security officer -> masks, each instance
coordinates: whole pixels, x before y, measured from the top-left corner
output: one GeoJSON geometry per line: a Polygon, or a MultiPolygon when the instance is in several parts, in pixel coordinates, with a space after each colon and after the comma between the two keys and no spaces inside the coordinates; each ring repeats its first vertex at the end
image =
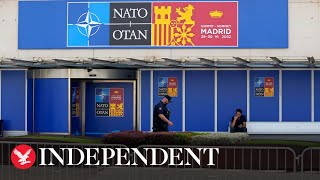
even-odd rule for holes
{"type": "Polygon", "coordinates": [[[170,115],[170,111],[168,110],[166,106],[170,103],[172,98],[170,96],[166,95],[165,95],[163,99],[154,107],[153,118],[153,132],[167,132],[168,130],[168,125],[173,126],[173,124],[169,119],[170,115]]]}

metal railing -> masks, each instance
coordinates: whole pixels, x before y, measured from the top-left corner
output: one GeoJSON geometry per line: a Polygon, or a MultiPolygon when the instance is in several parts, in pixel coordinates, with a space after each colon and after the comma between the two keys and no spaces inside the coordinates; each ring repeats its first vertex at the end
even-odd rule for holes
{"type": "MultiPolygon", "coordinates": [[[[201,160],[202,160],[200,165],[195,161],[190,161],[190,165],[174,166],[170,166],[167,162],[159,167],[195,168],[207,168],[220,169],[243,170],[254,170],[267,171],[290,172],[296,172],[296,154],[291,148],[285,147],[268,147],[230,146],[215,146],[215,148],[219,148],[219,154],[215,153],[214,158],[215,166],[208,166],[208,152],[202,155],[201,160]]],[[[197,152],[197,148],[205,148],[209,146],[178,146],[174,145],[170,146],[157,145],[144,145],[138,147],[138,149],[155,147],[153,148],[159,148],[166,149],[167,153],[169,148],[190,148],[197,152]]],[[[192,159],[187,153],[181,153],[183,158],[178,162],[177,161],[173,164],[177,164],[182,160],[185,161],[192,159]]],[[[157,160],[161,162],[164,158],[158,155],[157,160]]],[[[145,154],[143,155],[150,159],[150,155],[145,154]]],[[[145,167],[147,166],[144,164],[141,166],[145,167]]],[[[148,166],[154,167],[156,166],[146,165],[148,166]]]]}
{"type": "Polygon", "coordinates": [[[304,149],[304,150],[299,157],[301,161],[301,172],[307,172],[316,173],[320,173],[320,147],[311,147],[304,149]]]}

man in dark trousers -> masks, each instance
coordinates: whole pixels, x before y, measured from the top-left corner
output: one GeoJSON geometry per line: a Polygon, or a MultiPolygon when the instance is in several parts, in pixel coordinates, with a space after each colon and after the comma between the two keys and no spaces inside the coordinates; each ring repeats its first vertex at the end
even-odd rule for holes
{"type": "Polygon", "coordinates": [[[166,106],[170,103],[172,98],[170,96],[166,95],[154,108],[153,115],[153,132],[168,132],[168,125],[173,127],[173,123],[169,120],[170,115],[170,111],[168,110],[166,106]]]}
{"type": "Polygon", "coordinates": [[[242,111],[241,109],[237,109],[236,112],[235,116],[233,116],[231,121],[230,130],[231,133],[236,132],[247,132],[246,124],[247,120],[245,116],[243,114],[242,116],[242,111]]]}

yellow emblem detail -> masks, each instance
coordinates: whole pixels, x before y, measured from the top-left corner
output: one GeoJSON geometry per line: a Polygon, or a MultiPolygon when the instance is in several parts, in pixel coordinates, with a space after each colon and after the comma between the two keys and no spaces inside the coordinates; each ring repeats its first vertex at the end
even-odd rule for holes
{"type": "Polygon", "coordinates": [[[196,22],[192,19],[194,8],[190,3],[189,5],[183,8],[179,7],[175,9],[175,13],[179,16],[175,19],[171,19],[172,6],[154,6],[154,12],[155,22],[152,26],[152,29],[154,36],[152,36],[152,45],[161,46],[184,46],[189,45],[193,46],[195,45],[192,40],[195,35],[192,30],[196,22]]]}
{"type": "Polygon", "coordinates": [[[209,16],[210,14],[211,18],[221,18],[223,16],[223,12],[221,11],[216,10],[214,11],[210,11],[209,16]]]}
{"type": "Polygon", "coordinates": [[[177,21],[180,22],[183,20],[185,20],[185,22],[183,23],[188,24],[195,24],[195,21],[193,20],[192,19],[194,7],[193,6],[189,4],[188,6],[183,8],[184,12],[182,12],[180,7],[178,8],[176,8],[176,12],[180,17],[177,18],[177,21]]]}

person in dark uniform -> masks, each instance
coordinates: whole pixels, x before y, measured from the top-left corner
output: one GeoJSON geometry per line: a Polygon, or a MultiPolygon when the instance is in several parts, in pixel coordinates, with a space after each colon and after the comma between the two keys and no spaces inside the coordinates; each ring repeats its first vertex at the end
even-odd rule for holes
{"type": "Polygon", "coordinates": [[[236,132],[247,132],[246,124],[247,120],[245,116],[243,114],[242,116],[242,111],[241,109],[237,109],[236,112],[235,116],[233,116],[231,120],[230,131],[231,133],[236,132]]]}
{"type": "Polygon", "coordinates": [[[167,108],[166,106],[170,103],[172,98],[170,96],[166,95],[154,108],[153,115],[153,132],[168,132],[168,125],[173,127],[173,123],[169,120],[170,116],[170,112],[167,108]]]}

